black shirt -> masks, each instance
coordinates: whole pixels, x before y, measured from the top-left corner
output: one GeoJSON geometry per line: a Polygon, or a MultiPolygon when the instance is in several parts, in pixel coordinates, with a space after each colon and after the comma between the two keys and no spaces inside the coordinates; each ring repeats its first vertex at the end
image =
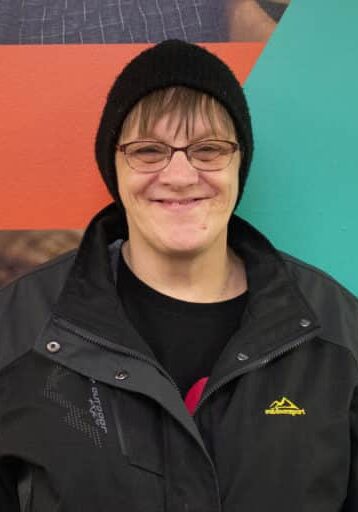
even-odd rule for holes
{"type": "Polygon", "coordinates": [[[150,346],[157,359],[176,382],[184,398],[188,391],[196,381],[203,377],[209,376],[215,363],[231,336],[240,326],[241,318],[247,302],[247,292],[232,299],[215,303],[196,303],[179,300],[163,294],[155,290],[136,277],[126,263],[120,250],[118,262],[118,269],[117,286],[126,314],[137,331],[150,346]]]}

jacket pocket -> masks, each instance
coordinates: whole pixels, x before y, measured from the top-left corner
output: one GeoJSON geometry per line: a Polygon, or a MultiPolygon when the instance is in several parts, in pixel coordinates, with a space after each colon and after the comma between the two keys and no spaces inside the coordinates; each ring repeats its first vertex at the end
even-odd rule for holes
{"type": "Polygon", "coordinates": [[[155,402],[144,396],[137,394],[124,392],[121,390],[114,389],[111,398],[111,403],[114,423],[121,452],[128,458],[128,462],[132,465],[163,477],[164,471],[163,433],[161,407],[155,402]]]}

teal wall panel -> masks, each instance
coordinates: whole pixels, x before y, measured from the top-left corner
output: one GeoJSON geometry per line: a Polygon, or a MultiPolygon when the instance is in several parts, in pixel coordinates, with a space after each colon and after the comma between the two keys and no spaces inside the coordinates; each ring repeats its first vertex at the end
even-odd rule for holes
{"type": "Polygon", "coordinates": [[[246,89],[251,107],[256,142],[255,155],[243,200],[237,212],[264,232],[277,247],[326,271],[356,295],[358,295],[358,133],[357,125],[358,113],[358,2],[354,0],[293,0],[246,83],[246,89]]]}

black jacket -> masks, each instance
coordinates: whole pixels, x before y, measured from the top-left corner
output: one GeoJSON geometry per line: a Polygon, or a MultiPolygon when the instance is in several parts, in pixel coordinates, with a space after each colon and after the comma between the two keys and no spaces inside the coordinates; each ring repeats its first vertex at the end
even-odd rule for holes
{"type": "Polygon", "coordinates": [[[233,216],[229,225],[229,243],[244,259],[248,276],[249,298],[240,329],[228,342],[214,368],[195,413],[190,415],[173,380],[154,358],[149,348],[126,318],[115,285],[116,254],[124,233],[114,207],[110,205],[93,220],[86,232],[80,249],[42,266],[3,289],[0,296],[0,511],[20,512],[259,512],[263,511],[320,512],[356,512],[358,508],[358,304],[355,298],[326,274],[275,249],[265,237],[242,219],[233,216]]]}

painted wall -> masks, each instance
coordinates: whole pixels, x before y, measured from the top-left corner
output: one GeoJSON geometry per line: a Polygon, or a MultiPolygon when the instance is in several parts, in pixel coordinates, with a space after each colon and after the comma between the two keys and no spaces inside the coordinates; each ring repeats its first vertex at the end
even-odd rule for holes
{"type": "Polygon", "coordinates": [[[284,250],[324,269],[358,296],[358,69],[357,62],[358,40],[357,22],[358,18],[358,3],[354,0],[294,0],[263,52],[247,81],[246,88],[251,106],[256,138],[256,152],[244,199],[238,213],[268,234],[272,241],[284,250]]]}
{"type": "MultiPolygon", "coordinates": [[[[356,198],[358,182],[357,130],[355,126],[358,110],[358,77],[356,64],[358,3],[354,0],[293,0],[266,46],[264,42],[238,42],[204,43],[207,47],[225,59],[245,85],[251,106],[256,140],[256,152],[244,198],[238,212],[264,232],[278,247],[322,268],[358,296],[357,248],[358,208],[356,198]]],[[[93,142],[106,92],[121,67],[147,44],[85,44],[17,45],[0,45],[0,109],[3,121],[0,125],[0,230],[78,229],[84,227],[92,215],[110,199],[96,169],[93,154],[93,142]]]]}

